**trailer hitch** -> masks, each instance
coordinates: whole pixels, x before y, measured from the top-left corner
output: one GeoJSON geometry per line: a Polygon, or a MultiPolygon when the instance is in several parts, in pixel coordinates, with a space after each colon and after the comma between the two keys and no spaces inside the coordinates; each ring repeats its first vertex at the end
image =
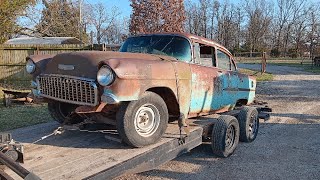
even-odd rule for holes
{"type": "Polygon", "coordinates": [[[10,158],[14,161],[17,162],[22,163],[24,162],[23,157],[24,150],[23,145],[18,142],[17,142],[12,139],[12,135],[8,133],[0,133],[0,152],[1,152],[5,155],[10,158]]]}
{"type": "Polygon", "coordinates": [[[3,167],[6,167],[5,166],[9,168],[16,173],[16,174],[25,179],[40,180],[40,178],[35,175],[27,170],[19,164],[24,162],[23,156],[24,150],[23,145],[18,142],[13,140],[11,134],[9,133],[0,133],[0,179],[3,180],[13,180],[12,176],[11,178],[6,172],[5,174],[3,167]]]}

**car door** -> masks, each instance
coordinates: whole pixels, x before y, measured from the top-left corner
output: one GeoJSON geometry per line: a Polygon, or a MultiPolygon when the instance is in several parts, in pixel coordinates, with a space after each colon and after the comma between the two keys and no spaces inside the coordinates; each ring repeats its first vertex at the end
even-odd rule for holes
{"type": "Polygon", "coordinates": [[[220,97],[216,97],[220,100],[217,101],[222,103],[220,104],[214,104],[212,108],[215,108],[219,106],[222,107],[232,109],[235,105],[238,99],[239,95],[239,88],[240,80],[239,75],[235,68],[234,62],[231,60],[231,56],[222,49],[217,48],[216,51],[217,66],[223,73],[223,74],[220,78],[224,83],[223,96],[222,94],[223,99],[220,99],[220,97]]]}
{"type": "Polygon", "coordinates": [[[224,96],[223,90],[227,82],[226,78],[222,78],[224,72],[216,67],[215,68],[216,63],[215,49],[214,47],[202,44],[196,43],[194,45],[194,63],[190,65],[192,74],[191,87],[192,87],[191,92],[191,100],[189,113],[189,117],[192,117],[208,113],[212,111],[219,110],[223,104],[223,94],[224,96]]]}

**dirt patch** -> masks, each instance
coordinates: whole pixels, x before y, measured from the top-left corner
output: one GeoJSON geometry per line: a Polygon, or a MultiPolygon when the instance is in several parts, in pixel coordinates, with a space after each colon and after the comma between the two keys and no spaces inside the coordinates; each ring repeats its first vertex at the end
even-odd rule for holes
{"type": "MultiPolygon", "coordinates": [[[[320,75],[314,74],[309,72],[305,72],[302,68],[281,66],[268,65],[267,72],[274,73],[274,81],[266,82],[262,82],[258,84],[257,93],[257,99],[267,101],[274,111],[272,117],[267,123],[288,123],[292,124],[303,123],[320,123],[320,75]]],[[[244,64],[243,66],[250,69],[258,69],[260,65],[256,64],[244,64]]]]}

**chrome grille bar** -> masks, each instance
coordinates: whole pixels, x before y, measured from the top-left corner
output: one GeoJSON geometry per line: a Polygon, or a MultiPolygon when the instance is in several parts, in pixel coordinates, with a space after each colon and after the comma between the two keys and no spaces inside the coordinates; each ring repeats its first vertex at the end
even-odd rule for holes
{"type": "Polygon", "coordinates": [[[63,75],[49,75],[43,74],[37,77],[38,85],[38,90],[40,91],[40,95],[47,98],[68,103],[76,104],[81,105],[87,105],[94,106],[98,105],[98,93],[97,86],[94,81],[95,80],[63,75]]]}

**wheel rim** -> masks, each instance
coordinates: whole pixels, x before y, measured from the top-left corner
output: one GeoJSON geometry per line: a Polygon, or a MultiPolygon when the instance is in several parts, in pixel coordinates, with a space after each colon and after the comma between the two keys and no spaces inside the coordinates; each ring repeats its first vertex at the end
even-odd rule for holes
{"type": "Polygon", "coordinates": [[[252,113],[250,117],[249,130],[249,135],[251,139],[254,138],[255,135],[257,131],[258,125],[258,119],[255,113],[252,113]]]}
{"type": "Polygon", "coordinates": [[[154,134],[158,128],[160,123],[160,115],[159,111],[154,105],[150,104],[145,104],[138,109],[135,116],[134,123],[135,129],[137,133],[141,136],[146,137],[148,137],[154,134]]]}
{"type": "Polygon", "coordinates": [[[235,133],[236,135],[235,131],[235,127],[232,125],[231,125],[227,128],[226,135],[225,143],[226,145],[226,149],[228,149],[232,147],[234,143],[235,139],[235,133]]]}

